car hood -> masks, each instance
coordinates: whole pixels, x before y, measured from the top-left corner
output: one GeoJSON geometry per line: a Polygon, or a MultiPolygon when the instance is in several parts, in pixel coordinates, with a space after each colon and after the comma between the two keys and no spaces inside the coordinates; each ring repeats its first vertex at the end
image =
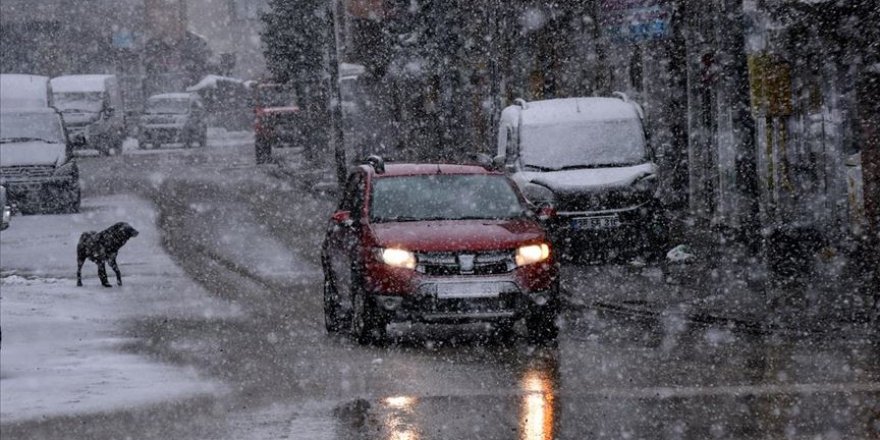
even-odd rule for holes
{"type": "Polygon", "coordinates": [[[656,166],[651,162],[643,164],[631,166],[588,169],[579,169],[544,172],[530,172],[524,173],[525,180],[547,187],[556,193],[566,194],[601,191],[602,190],[628,187],[640,178],[656,172],[656,166]]]}
{"type": "Polygon", "coordinates": [[[66,159],[66,145],[59,143],[51,143],[39,141],[31,141],[27,142],[9,143],[0,144],[0,166],[43,165],[52,165],[63,163],[66,159]]]}
{"type": "Polygon", "coordinates": [[[412,222],[396,222],[373,224],[372,228],[380,247],[398,247],[414,251],[429,252],[482,251],[512,249],[525,243],[543,240],[545,236],[543,229],[535,221],[528,219],[514,219],[510,220],[455,220],[412,222]]]}

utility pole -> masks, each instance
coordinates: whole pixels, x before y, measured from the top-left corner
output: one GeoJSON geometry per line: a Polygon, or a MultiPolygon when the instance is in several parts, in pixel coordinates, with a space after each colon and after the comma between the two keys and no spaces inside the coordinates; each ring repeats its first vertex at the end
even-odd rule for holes
{"type": "Polygon", "coordinates": [[[347,175],[347,163],[345,150],[344,133],[342,126],[342,100],[339,82],[339,54],[340,18],[337,13],[337,0],[327,0],[329,22],[328,26],[332,32],[331,38],[327,38],[328,46],[327,50],[328,56],[329,90],[327,102],[331,124],[331,132],[330,141],[334,154],[336,175],[339,188],[343,188],[347,175]]]}

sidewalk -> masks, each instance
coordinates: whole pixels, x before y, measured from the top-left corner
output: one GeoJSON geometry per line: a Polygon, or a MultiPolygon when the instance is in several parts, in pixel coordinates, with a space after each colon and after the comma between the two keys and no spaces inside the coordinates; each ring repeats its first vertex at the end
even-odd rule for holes
{"type": "Polygon", "coordinates": [[[648,317],[680,316],[692,322],[717,324],[754,331],[773,331],[818,333],[854,329],[876,334],[878,330],[870,323],[871,313],[877,314],[869,299],[855,289],[853,280],[847,278],[845,256],[832,252],[816,257],[807,276],[779,284],[767,271],[762,259],[749,256],[745,248],[729,243],[713,250],[710,245],[691,248],[695,258],[687,264],[666,263],[646,265],[610,264],[568,266],[563,269],[564,287],[570,304],[576,307],[588,307],[609,312],[648,317]]]}
{"type": "MultiPolygon", "coordinates": [[[[213,298],[185,276],[160,246],[160,237],[155,225],[156,213],[150,204],[132,195],[84,199],[81,214],[70,215],[16,216],[9,229],[0,233],[0,322],[4,331],[0,356],[0,423],[5,424],[56,416],[104,412],[225,392],[221,384],[200,377],[194,370],[162,364],[140,355],[124,352],[133,341],[123,333],[124,321],[154,316],[203,319],[236,317],[241,313],[229,305],[213,298]],[[95,265],[89,262],[83,267],[84,287],[75,287],[75,248],[80,232],[105,228],[118,221],[127,221],[141,233],[121,250],[118,258],[125,286],[103,289],[97,278],[95,265]]],[[[116,282],[112,270],[108,269],[111,281],[116,282]]]]}

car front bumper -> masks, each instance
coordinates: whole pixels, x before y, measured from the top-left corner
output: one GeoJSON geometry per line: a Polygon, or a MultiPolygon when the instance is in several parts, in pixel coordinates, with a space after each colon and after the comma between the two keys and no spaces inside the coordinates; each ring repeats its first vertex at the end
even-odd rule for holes
{"type": "Polygon", "coordinates": [[[461,277],[438,277],[426,278],[420,282],[416,291],[407,295],[371,295],[376,309],[390,322],[458,323],[488,321],[512,321],[523,317],[530,313],[557,313],[559,301],[558,287],[543,291],[528,292],[522,290],[512,277],[483,277],[463,276],[461,277]]]}
{"type": "Polygon", "coordinates": [[[78,192],[78,177],[71,175],[65,176],[57,176],[28,179],[3,180],[3,184],[7,189],[8,199],[13,202],[20,208],[30,206],[39,206],[50,205],[66,201],[71,197],[73,193],[78,192]]]}

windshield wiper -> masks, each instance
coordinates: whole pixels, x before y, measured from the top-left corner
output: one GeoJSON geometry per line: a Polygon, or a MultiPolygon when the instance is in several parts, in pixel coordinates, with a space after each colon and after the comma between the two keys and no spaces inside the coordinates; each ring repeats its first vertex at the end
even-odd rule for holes
{"type": "Polygon", "coordinates": [[[610,163],[590,164],[586,164],[565,166],[557,169],[558,170],[587,169],[606,168],[621,167],[632,166],[635,164],[624,162],[608,162],[610,163]]]}
{"type": "Polygon", "coordinates": [[[554,171],[558,170],[555,168],[546,167],[529,164],[525,164],[524,166],[526,167],[535,169],[541,171],[546,171],[544,172],[550,171],[554,171]]]}
{"type": "Polygon", "coordinates": [[[396,216],[394,217],[378,217],[373,220],[376,222],[382,223],[387,222],[399,222],[422,221],[427,219],[408,216],[396,216]]]}
{"type": "Polygon", "coordinates": [[[37,141],[49,143],[58,143],[60,142],[34,137],[13,137],[11,138],[4,138],[0,139],[0,143],[11,143],[22,142],[37,141]]]}

